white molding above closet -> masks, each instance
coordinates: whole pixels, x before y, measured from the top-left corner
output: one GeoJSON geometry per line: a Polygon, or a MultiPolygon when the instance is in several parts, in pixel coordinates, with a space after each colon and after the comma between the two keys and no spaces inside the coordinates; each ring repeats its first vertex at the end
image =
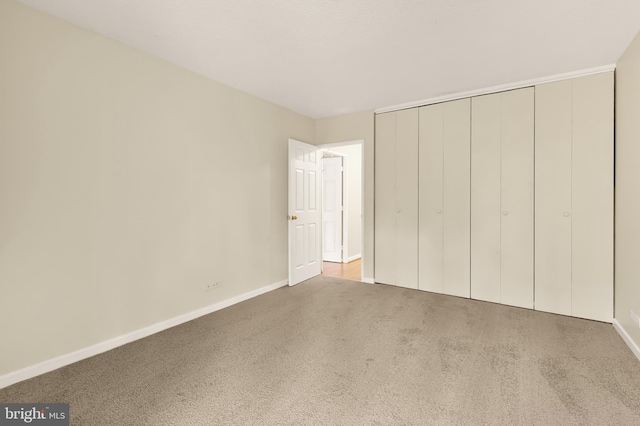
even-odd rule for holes
{"type": "Polygon", "coordinates": [[[378,114],[429,105],[443,102],[506,91],[569,79],[613,71],[617,68],[615,64],[608,65],[580,70],[533,79],[520,81],[476,90],[455,93],[427,99],[419,100],[402,104],[379,108],[374,110],[374,114],[378,114]]]}

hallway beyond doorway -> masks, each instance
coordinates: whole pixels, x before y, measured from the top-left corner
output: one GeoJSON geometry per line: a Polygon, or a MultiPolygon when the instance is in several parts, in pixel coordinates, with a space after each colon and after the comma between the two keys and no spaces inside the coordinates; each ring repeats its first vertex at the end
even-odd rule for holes
{"type": "Polygon", "coordinates": [[[342,263],[328,262],[323,262],[323,269],[322,274],[324,275],[341,278],[357,281],[361,281],[361,259],[356,259],[346,264],[342,263]]]}

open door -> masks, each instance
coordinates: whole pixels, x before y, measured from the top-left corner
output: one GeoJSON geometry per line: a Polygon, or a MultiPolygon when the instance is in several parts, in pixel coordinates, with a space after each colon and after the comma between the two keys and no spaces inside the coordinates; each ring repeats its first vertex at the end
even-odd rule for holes
{"type": "Polygon", "coordinates": [[[320,274],[322,265],[320,196],[321,162],[320,150],[316,147],[290,138],[289,143],[289,214],[289,285],[291,286],[320,274]]]}
{"type": "Polygon", "coordinates": [[[344,217],[343,176],[344,173],[343,164],[344,157],[339,156],[333,157],[323,157],[322,162],[323,171],[322,174],[322,225],[323,237],[322,241],[323,257],[323,261],[332,262],[343,262],[343,253],[344,247],[343,238],[345,235],[343,224],[344,217]]]}

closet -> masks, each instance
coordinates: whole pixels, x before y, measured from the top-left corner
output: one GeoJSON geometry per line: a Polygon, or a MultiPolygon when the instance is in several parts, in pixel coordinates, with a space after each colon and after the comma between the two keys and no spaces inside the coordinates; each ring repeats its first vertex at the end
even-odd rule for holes
{"type": "Polygon", "coordinates": [[[613,313],[613,177],[614,76],[612,71],[530,87],[375,115],[375,278],[376,282],[602,321],[611,322],[613,313]]]}
{"type": "Polygon", "coordinates": [[[610,322],[613,315],[613,72],[594,75],[536,86],[536,141],[535,268],[536,280],[535,293],[536,309],[544,311],[610,322]]]}
{"type": "Polygon", "coordinates": [[[376,115],[375,176],[375,244],[374,269],[376,282],[417,289],[418,285],[418,108],[376,115]]]}
{"type": "Polygon", "coordinates": [[[419,113],[419,289],[470,298],[470,120],[470,98],[421,107],[419,113]]]}
{"type": "Polygon", "coordinates": [[[534,236],[533,198],[534,192],[534,88],[527,88],[472,98],[471,177],[471,298],[527,308],[533,308],[534,236]]]}

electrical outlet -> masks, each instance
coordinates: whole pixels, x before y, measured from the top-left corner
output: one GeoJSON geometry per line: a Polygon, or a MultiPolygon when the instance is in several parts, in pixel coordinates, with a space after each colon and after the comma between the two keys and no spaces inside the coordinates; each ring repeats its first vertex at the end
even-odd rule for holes
{"type": "Polygon", "coordinates": [[[215,281],[217,282],[209,282],[203,285],[203,291],[208,291],[216,288],[220,286],[221,285],[220,281],[215,281]]]}
{"type": "Polygon", "coordinates": [[[630,310],[630,316],[632,321],[636,326],[640,327],[640,319],[636,313],[632,310],[630,310]]]}

